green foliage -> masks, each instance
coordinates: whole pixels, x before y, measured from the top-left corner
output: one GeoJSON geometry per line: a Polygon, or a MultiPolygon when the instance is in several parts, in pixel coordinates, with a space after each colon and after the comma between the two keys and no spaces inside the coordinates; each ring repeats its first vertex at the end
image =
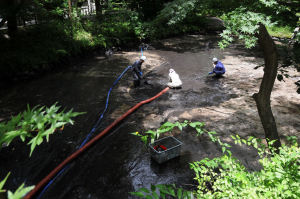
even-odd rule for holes
{"type": "Polygon", "coordinates": [[[291,38],[293,34],[293,27],[287,26],[281,26],[273,25],[275,26],[267,27],[267,29],[270,35],[274,37],[285,38],[291,38]]]}
{"type": "Polygon", "coordinates": [[[281,2],[274,0],[260,0],[254,3],[251,1],[246,1],[247,3],[243,4],[229,12],[223,12],[222,18],[225,22],[226,31],[225,29],[221,35],[223,41],[219,42],[219,47],[223,48],[227,47],[234,39],[236,37],[239,39],[244,41],[247,48],[251,48],[255,46],[257,41],[258,26],[259,22],[263,24],[271,30],[271,34],[279,36],[287,36],[290,34],[290,30],[286,32],[287,28],[278,28],[274,25],[280,21],[279,27],[282,27],[282,23],[286,25],[292,23],[283,17],[284,16],[279,17],[279,15],[286,15],[285,13],[290,11],[289,7],[281,2]],[[278,34],[284,30],[285,32],[278,34]]]}
{"type": "Polygon", "coordinates": [[[275,149],[271,148],[261,147],[259,139],[250,136],[248,139],[242,139],[238,136],[232,136],[236,144],[251,146],[258,149],[260,157],[259,161],[262,166],[262,170],[251,172],[235,158],[230,155],[224,154],[223,156],[211,159],[206,158],[196,162],[190,163],[190,167],[195,173],[195,180],[198,182],[197,193],[176,188],[174,185],[151,185],[151,191],[145,188],[141,188],[136,192],[130,192],[134,195],[143,198],[165,198],[167,195],[180,198],[190,198],[180,195],[184,192],[191,196],[198,198],[283,198],[300,198],[300,192],[299,188],[300,184],[300,175],[299,171],[300,167],[300,150],[297,144],[290,146],[284,145],[279,149],[279,153],[275,153],[275,149]],[[154,189],[153,187],[159,188],[159,192],[154,189]],[[161,191],[161,188],[168,191],[161,191]],[[181,193],[177,197],[176,193],[181,193]]]}
{"type": "Polygon", "coordinates": [[[41,107],[37,106],[31,109],[28,105],[27,109],[21,115],[21,113],[16,116],[12,117],[10,121],[0,123],[0,147],[4,143],[8,145],[18,136],[24,142],[27,138],[31,138],[27,145],[31,145],[30,154],[31,155],[34,149],[44,141],[45,137],[48,143],[49,139],[49,136],[54,133],[57,129],[62,128],[64,125],[71,124],[73,125],[74,122],[71,118],[75,117],[84,113],[73,112],[72,110],[65,113],[64,110],[59,113],[60,106],[56,106],[57,102],[49,108],[43,106],[41,107]]]}
{"type": "Polygon", "coordinates": [[[186,120],[183,122],[174,122],[176,123],[167,122],[163,124],[156,130],[150,130],[146,131],[143,135],[138,132],[130,133],[133,135],[140,137],[142,141],[146,146],[148,142],[149,139],[151,144],[152,143],[157,139],[159,138],[161,134],[168,132],[172,132],[172,131],[176,126],[182,132],[183,128],[188,126],[194,129],[195,129],[196,135],[199,136],[205,133],[206,133],[212,142],[217,143],[221,146],[222,152],[231,155],[231,151],[227,149],[231,147],[228,143],[223,143],[218,136],[215,135],[218,134],[214,131],[208,131],[204,129],[205,124],[202,122],[190,122],[186,120]]]}
{"type": "Polygon", "coordinates": [[[149,139],[152,144],[156,139],[158,139],[162,133],[170,132],[174,129],[172,128],[178,127],[180,130],[187,125],[188,121],[183,122],[185,123],[176,122],[176,123],[167,122],[160,126],[158,129],[154,130],[149,130],[144,133],[146,135],[142,135],[138,132],[131,133],[132,135],[139,136],[144,143],[146,145],[148,142],[149,139]]]}
{"type": "Polygon", "coordinates": [[[33,189],[34,189],[34,186],[24,187],[24,182],[14,193],[10,191],[8,191],[8,199],[21,199],[29,192],[33,189]]]}
{"type": "Polygon", "coordinates": [[[7,191],[3,189],[4,185],[6,182],[10,174],[10,171],[5,178],[0,182],[0,193],[6,192],[7,191]]]}
{"type": "Polygon", "coordinates": [[[263,167],[260,171],[250,172],[235,158],[230,156],[224,155],[220,157],[212,159],[207,158],[197,162],[191,163],[190,166],[195,172],[196,176],[195,178],[198,182],[198,193],[201,198],[300,198],[300,192],[298,188],[300,184],[299,164],[300,152],[298,145],[287,146],[285,145],[279,149],[279,153],[275,153],[275,149],[271,148],[261,147],[259,140],[253,137],[249,137],[248,139],[241,139],[237,136],[232,136],[237,144],[244,144],[252,146],[258,149],[260,157],[259,161],[263,167]]]}
{"type": "Polygon", "coordinates": [[[83,25],[84,29],[88,32],[94,37],[98,38],[99,36],[103,38],[107,47],[111,47],[115,45],[128,45],[131,43],[136,43],[145,38],[145,35],[143,30],[143,26],[141,22],[137,13],[133,11],[124,10],[120,10],[117,12],[112,12],[107,14],[101,18],[101,22],[100,20],[90,21],[92,20],[83,20],[83,25]]]}
{"type": "Polygon", "coordinates": [[[43,24],[36,26],[29,27],[23,30],[20,30],[12,40],[8,40],[0,36],[0,52],[3,57],[0,60],[0,70],[1,76],[4,76],[8,78],[30,73],[37,72],[50,68],[51,64],[60,63],[66,56],[70,56],[81,52],[81,43],[72,39],[72,29],[69,23],[55,21],[47,24],[43,24]]]}
{"type": "MultiPolygon", "coordinates": [[[[221,198],[300,198],[300,192],[299,188],[300,184],[300,150],[297,143],[297,137],[291,136],[286,138],[291,144],[290,146],[284,145],[277,150],[271,146],[274,141],[268,141],[269,147],[262,143],[262,140],[251,136],[246,139],[241,138],[239,135],[232,135],[231,137],[235,144],[242,146],[253,147],[258,151],[259,159],[262,169],[258,171],[249,171],[239,160],[232,156],[230,149],[230,145],[221,141],[219,137],[216,136],[216,132],[209,132],[204,130],[210,138],[212,142],[217,143],[222,149],[223,155],[212,159],[206,158],[196,162],[190,163],[190,167],[195,173],[195,179],[197,182],[197,191],[187,191],[180,188],[176,188],[175,185],[151,185],[151,190],[143,187],[136,192],[131,192],[131,194],[142,198],[165,198],[169,196],[177,198],[211,198],[209,199],[221,198]],[[182,194],[187,192],[187,195],[182,194]]],[[[180,126],[189,126],[194,128],[203,126],[203,123],[197,122],[190,123],[186,121],[180,126]]],[[[176,125],[174,124],[166,123],[168,127],[176,125]]]]}
{"type": "Polygon", "coordinates": [[[291,145],[297,145],[298,144],[297,141],[297,136],[288,136],[286,137],[288,142],[290,142],[291,145]]]}
{"type": "Polygon", "coordinates": [[[144,188],[140,188],[137,192],[130,192],[132,195],[137,196],[142,198],[151,199],[163,199],[171,197],[169,196],[179,199],[191,199],[195,198],[196,194],[195,192],[185,190],[181,188],[177,188],[174,184],[168,185],[163,184],[159,184],[157,185],[151,185],[151,189],[144,188]]]}
{"type": "MultiPolygon", "coordinates": [[[[13,194],[12,192],[8,190],[7,194],[7,198],[10,199],[21,199],[29,192],[34,188],[34,186],[26,187],[24,187],[24,182],[13,194]]],[[[7,191],[3,189],[3,187],[10,174],[10,171],[5,178],[0,182],[0,193],[6,192],[7,191]]]]}
{"type": "Polygon", "coordinates": [[[221,35],[222,39],[219,43],[220,48],[222,49],[226,47],[231,43],[234,41],[234,36],[238,36],[238,39],[243,40],[247,48],[251,48],[255,46],[257,41],[257,39],[256,35],[258,32],[259,23],[261,23],[265,25],[266,26],[271,26],[272,24],[270,18],[265,15],[265,14],[248,11],[248,9],[242,7],[222,16],[223,21],[224,19],[226,29],[225,29],[221,35]]]}
{"type": "Polygon", "coordinates": [[[192,12],[195,7],[197,0],[187,0],[189,1],[183,0],[175,0],[171,2],[166,4],[164,9],[162,9],[157,17],[159,19],[162,21],[164,21],[168,24],[166,25],[173,25],[177,23],[182,21],[187,17],[190,12],[192,12]]]}
{"type": "Polygon", "coordinates": [[[165,4],[164,7],[152,21],[143,24],[144,29],[145,37],[149,39],[157,39],[164,38],[181,34],[192,32],[197,32],[205,28],[205,16],[196,13],[197,4],[198,0],[190,0],[186,1],[182,0],[176,0],[165,4]]]}

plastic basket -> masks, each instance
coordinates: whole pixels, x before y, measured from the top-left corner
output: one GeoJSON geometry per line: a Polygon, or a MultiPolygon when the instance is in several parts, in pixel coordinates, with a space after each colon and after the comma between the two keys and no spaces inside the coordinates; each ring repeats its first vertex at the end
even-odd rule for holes
{"type": "Polygon", "coordinates": [[[175,138],[171,136],[169,136],[155,141],[155,142],[151,144],[151,142],[149,145],[151,157],[157,162],[160,164],[167,161],[180,155],[181,148],[182,142],[175,138]],[[158,146],[162,146],[161,145],[167,149],[160,151],[159,151],[155,149],[157,145],[158,146]]]}

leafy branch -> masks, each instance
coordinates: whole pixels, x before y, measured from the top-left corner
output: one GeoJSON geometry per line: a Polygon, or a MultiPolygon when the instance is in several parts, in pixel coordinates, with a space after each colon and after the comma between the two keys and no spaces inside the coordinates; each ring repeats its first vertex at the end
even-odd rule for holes
{"type": "Polygon", "coordinates": [[[44,106],[37,106],[31,109],[28,104],[27,110],[11,118],[8,122],[4,122],[0,123],[0,148],[3,144],[8,145],[17,137],[21,137],[19,138],[24,142],[26,138],[30,138],[30,141],[26,144],[31,145],[29,157],[31,155],[36,146],[40,145],[44,141],[44,137],[48,143],[49,139],[49,136],[55,132],[59,129],[63,129],[64,125],[70,124],[73,125],[74,121],[70,118],[72,118],[85,113],[73,112],[71,108],[71,110],[67,112],[63,110],[59,113],[60,106],[57,106],[57,102],[49,108],[44,106]]]}
{"type": "Polygon", "coordinates": [[[204,129],[205,124],[202,122],[191,122],[186,120],[183,122],[174,122],[176,123],[167,122],[160,126],[158,129],[154,130],[149,130],[142,134],[138,132],[134,132],[130,134],[140,137],[142,141],[146,146],[148,142],[149,139],[151,144],[152,143],[157,139],[159,138],[161,134],[168,132],[171,132],[176,126],[182,132],[183,128],[188,126],[196,130],[196,135],[199,136],[205,133],[206,133],[212,142],[217,143],[221,146],[223,154],[224,153],[228,153],[231,157],[231,151],[228,149],[232,146],[226,143],[223,143],[220,138],[215,135],[218,134],[214,131],[208,131],[204,129]]]}
{"type": "MultiPolygon", "coordinates": [[[[14,193],[8,190],[7,194],[7,198],[10,199],[20,199],[22,198],[29,192],[34,188],[34,186],[26,187],[24,187],[24,182],[22,185],[18,187],[18,188],[14,193]]],[[[6,182],[10,174],[10,171],[5,178],[0,182],[0,193],[3,193],[7,191],[3,189],[4,185],[6,182]]]]}

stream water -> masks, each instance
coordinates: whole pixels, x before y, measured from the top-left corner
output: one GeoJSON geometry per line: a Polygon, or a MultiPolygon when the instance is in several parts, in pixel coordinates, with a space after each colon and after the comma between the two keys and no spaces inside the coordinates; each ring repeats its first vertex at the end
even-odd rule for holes
{"type": "MultiPolygon", "coordinates": [[[[156,128],[171,117],[176,118],[176,113],[185,110],[195,107],[205,107],[214,106],[238,96],[233,92],[223,87],[224,78],[216,79],[207,75],[212,69],[211,59],[215,56],[221,59],[222,55],[217,46],[217,40],[214,36],[190,35],[183,38],[174,38],[155,44],[155,48],[144,53],[150,59],[145,64],[146,77],[151,85],[144,85],[136,89],[131,88],[132,80],[130,71],[123,77],[118,87],[114,89],[110,98],[109,108],[98,132],[108,126],[112,121],[138,102],[153,96],[166,87],[168,71],[171,66],[179,74],[183,82],[183,89],[171,90],[153,102],[143,106],[127,118],[111,132],[72,163],[70,167],[52,185],[42,198],[83,198],[117,198],[134,198],[128,193],[143,187],[148,187],[152,184],[174,184],[189,189],[193,189],[193,173],[189,167],[189,163],[207,157],[215,156],[220,154],[220,150],[208,141],[200,139],[190,132],[177,133],[173,134],[184,143],[182,149],[181,156],[160,165],[152,160],[142,142],[130,132],[144,131],[150,128],[156,128]],[[166,62],[161,62],[157,67],[151,68],[151,59],[156,56],[160,57],[166,62]],[[152,118],[151,122],[147,118],[152,118]]],[[[108,59],[98,55],[85,60],[64,71],[47,75],[33,81],[17,85],[10,89],[1,93],[0,102],[0,118],[5,119],[25,109],[28,103],[31,107],[39,104],[50,106],[56,102],[67,110],[72,109],[78,112],[87,112],[75,119],[75,125],[66,127],[64,131],[51,136],[49,143],[45,142],[36,148],[33,154],[29,159],[29,147],[19,141],[15,141],[8,147],[2,149],[0,153],[0,178],[10,171],[11,175],[6,188],[14,190],[24,182],[28,185],[36,184],[44,177],[57,165],[69,155],[76,150],[90,130],[104,108],[107,92],[116,78],[131,62],[126,56],[126,52],[121,52],[108,59]]],[[[136,50],[136,57],[140,54],[136,50]]]]}

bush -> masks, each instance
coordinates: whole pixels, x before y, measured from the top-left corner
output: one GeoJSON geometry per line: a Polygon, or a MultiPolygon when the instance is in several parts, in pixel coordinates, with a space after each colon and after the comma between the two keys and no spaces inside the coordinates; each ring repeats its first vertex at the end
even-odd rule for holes
{"type": "Polygon", "coordinates": [[[291,38],[293,34],[293,27],[287,26],[279,26],[273,25],[275,26],[267,27],[267,29],[268,31],[271,36],[282,38],[291,38]]]}
{"type": "Polygon", "coordinates": [[[140,41],[145,38],[143,31],[142,24],[137,13],[133,11],[125,10],[119,10],[116,12],[112,12],[108,13],[101,18],[101,20],[96,18],[95,20],[83,20],[83,26],[86,31],[91,33],[94,37],[99,38],[104,38],[105,43],[107,47],[118,46],[125,46],[131,43],[136,43],[140,41]]]}
{"type": "Polygon", "coordinates": [[[105,42],[104,37],[99,33],[96,37],[84,29],[80,22],[75,19],[72,22],[68,20],[62,21],[53,21],[46,24],[41,24],[34,26],[28,27],[19,31],[14,38],[8,39],[0,35],[0,51],[1,55],[0,64],[0,76],[9,79],[13,77],[16,77],[34,73],[50,69],[54,65],[58,64],[62,62],[65,63],[64,58],[76,55],[85,51],[99,46],[101,47],[105,47],[105,42]]]}
{"type": "Polygon", "coordinates": [[[279,153],[275,153],[275,149],[260,148],[264,145],[259,146],[257,139],[251,137],[247,140],[236,138],[236,143],[244,142],[247,145],[252,145],[259,151],[260,159],[259,161],[263,167],[260,171],[250,172],[235,158],[227,155],[212,159],[207,158],[197,162],[191,163],[190,166],[195,172],[198,185],[197,196],[203,198],[300,198],[300,192],[299,188],[300,184],[300,175],[299,171],[300,167],[299,163],[300,155],[300,150],[297,144],[290,146],[285,145],[280,148],[279,153]]]}
{"type": "MultiPolygon", "coordinates": [[[[197,132],[199,136],[206,132],[212,141],[221,145],[223,156],[211,159],[207,158],[196,162],[190,163],[190,167],[195,173],[195,179],[198,183],[196,191],[186,191],[173,185],[151,185],[151,190],[143,187],[136,192],[132,192],[133,195],[143,198],[166,198],[166,196],[171,196],[179,198],[211,198],[209,199],[221,198],[300,198],[300,172],[300,150],[295,136],[288,138],[290,145],[284,145],[277,150],[273,148],[269,148],[264,145],[261,140],[253,137],[246,139],[241,139],[238,135],[231,136],[235,144],[244,145],[255,148],[260,158],[259,161],[262,167],[262,170],[251,172],[232,155],[229,149],[231,146],[226,143],[222,143],[218,137],[207,131],[201,131],[202,133],[197,132]]],[[[272,141],[268,143],[272,146],[272,141]]]]}
{"type": "Polygon", "coordinates": [[[61,60],[63,57],[78,53],[79,52],[79,48],[78,44],[74,44],[70,35],[72,30],[66,28],[67,24],[53,22],[49,24],[42,24],[37,26],[29,27],[26,29],[20,30],[15,37],[10,39],[5,39],[3,36],[0,40],[1,45],[0,48],[1,57],[0,64],[1,76],[12,77],[21,75],[25,73],[36,72],[48,68],[50,63],[55,63],[61,60]]]}

